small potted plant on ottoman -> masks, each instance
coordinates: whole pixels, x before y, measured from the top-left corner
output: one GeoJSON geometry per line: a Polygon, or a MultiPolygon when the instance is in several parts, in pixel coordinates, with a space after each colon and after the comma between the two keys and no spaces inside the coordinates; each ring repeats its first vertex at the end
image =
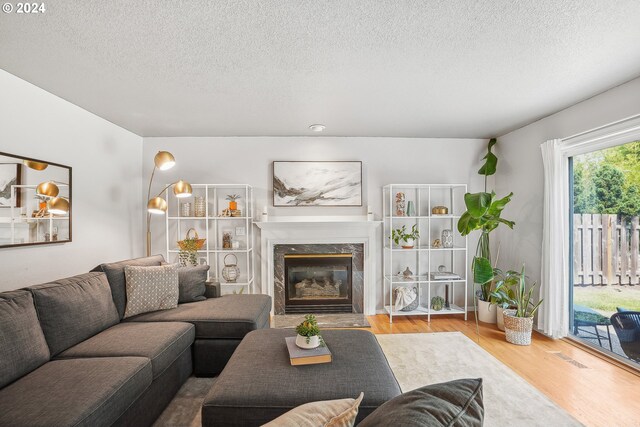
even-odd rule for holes
{"type": "Polygon", "coordinates": [[[313,349],[325,344],[320,334],[320,330],[318,326],[317,321],[314,315],[310,314],[305,316],[305,320],[296,327],[297,336],[296,339],[296,345],[303,349],[313,349]]]}

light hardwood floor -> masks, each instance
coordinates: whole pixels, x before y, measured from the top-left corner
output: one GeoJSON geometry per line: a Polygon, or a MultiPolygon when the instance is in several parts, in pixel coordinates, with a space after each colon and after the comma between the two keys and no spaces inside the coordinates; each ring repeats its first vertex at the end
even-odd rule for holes
{"type": "MultiPolygon", "coordinates": [[[[502,332],[493,325],[480,323],[480,337],[478,342],[473,314],[469,314],[469,321],[464,321],[461,316],[434,316],[429,324],[424,317],[394,317],[394,324],[389,324],[388,315],[368,316],[372,332],[377,334],[398,333],[443,332],[459,331],[480,344],[486,350],[517,373],[585,425],[607,427],[611,426],[632,427],[640,426],[640,377],[577,347],[564,340],[554,340],[534,332],[532,346],[518,346],[507,343],[502,332]]],[[[549,425],[553,427],[553,421],[549,419],[549,425]]]]}

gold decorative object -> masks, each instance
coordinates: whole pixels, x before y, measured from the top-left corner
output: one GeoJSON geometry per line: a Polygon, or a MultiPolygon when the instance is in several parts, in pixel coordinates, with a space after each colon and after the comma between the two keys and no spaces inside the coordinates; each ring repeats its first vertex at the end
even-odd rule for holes
{"type": "Polygon", "coordinates": [[[39,171],[45,170],[49,165],[48,164],[48,163],[31,160],[26,160],[26,158],[23,162],[24,165],[34,170],[39,171]]]}
{"type": "Polygon", "coordinates": [[[149,214],[164,214],[167,209],[167,204],[165,200],[161,197],[154,197],[148,201],[147,208],[149,214]]]}
{"type": "Polygon", "coordinates": [[[66,215],[69,211],[69,204],[68,200],[62,197],[55,197],[48,201],[48,209],[49,213],[56,215],[66,215]]]}
{"type": "Polygon", "coordinates": [[[447,215],[448,213],[448,208],[444,206],[436,206],[432,208],[432,214],[435,215],[447,215]]]}
{"type": "Polygon", "coordinates": [[[432,244],[432,248],[439,248],[441,247],[441,243],[440,239],[435,239],[432,244]]]}
{"type": "Polygon", "coordinates": [[[165,151],[159,151],[154,158],[155,167],[163,171],[170,169],[175,165],[175,159],[173,155],[169,152],[165,151]]]}
{"type": "Polygon", "coordinates": [[[36,188],[36,194],[40,196],[52,198],[56,197],[59,193],[59,189],[57,185],[52,181],[48,181],[39,184],[36,188]]]}

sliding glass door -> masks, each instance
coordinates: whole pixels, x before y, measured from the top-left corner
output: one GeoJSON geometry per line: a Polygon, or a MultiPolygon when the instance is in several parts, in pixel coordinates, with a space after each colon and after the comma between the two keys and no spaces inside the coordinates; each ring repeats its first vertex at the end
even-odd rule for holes
{"type": "Polygon", "coordinates": [[[640,156],[640,141],[633,141],[620,145],[569,157],[570,219],[571,271],[570,302],[570,332],[581,341],[598,349],[636,363],[640,366],[640,156]]]}

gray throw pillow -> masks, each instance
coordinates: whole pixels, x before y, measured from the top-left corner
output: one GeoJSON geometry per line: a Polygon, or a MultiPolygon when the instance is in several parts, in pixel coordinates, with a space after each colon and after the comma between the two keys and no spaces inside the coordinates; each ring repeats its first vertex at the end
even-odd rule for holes
{"type": "Polygon", "coordinates": [[[179,286],[179,303],[185,303],[205,300],[207,298],[204,296],[206,289],[205,285],[210,267],[209,265],[200,265],[202,266],[188,267],[184,267],[178,268],[179,286]]]}
{"type": "Polygon", "coordinates": [[[42,330],[39,323],[31,294],[27,291],[15,291],[0,295],[0,389],[49,361],[50,353],[42,330]]]}
{"type": "Polygon", "coordinates": [[[124,318],[147,312],[169,309],[177,307],[179,294],[178,277],[177,267],[175,265],[151,266],[150,267],[130,266],[125,266],[126,288],[126,300],[127,300],[124,318]]]}
{"type": "Polygon", "coordinates": [[[400,395],[386,402],[365,418],[357,427],[388,426],[392,425],[408,427],[412,426],[449,427],[455,426],[464,427],[483,426],[484,410],[482,396],[482,379],[461,379],[453,381],[426,386],[400,395]]]}

